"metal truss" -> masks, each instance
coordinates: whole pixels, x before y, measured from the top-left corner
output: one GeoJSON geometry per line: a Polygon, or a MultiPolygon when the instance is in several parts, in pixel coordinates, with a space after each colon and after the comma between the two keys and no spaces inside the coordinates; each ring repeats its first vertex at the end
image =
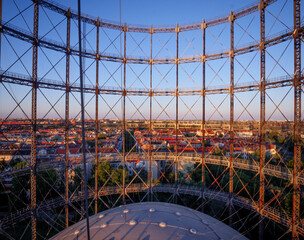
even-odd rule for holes
{"type": "Polygon", "coordinates": [[[209,211],[250,238],[254,229],[258,229],[258,237],[262,240],[269,225],[276,223],[282,233],[280,237],[299,239],[304,236],[304,217],[302,212],[304,201],[303,138],[302,105],[303,77],[301,63],[301,44],[303,40],[304,25],[301,16],[300,0],[293,0],[293,26],[287,26],[279,16],[286,6],[286,1],[278,14],[272,12],[271,6],[283,2],[274,0],[262,0],[223,16],[191,24],[180,24],[169,26],[148,26],[121,24],[83,14],[79,17],[78,13],[51,0],[28,0],[28,6],[21,10],[15,0],[11,0],[18,11],[11,19],[3,18],[1,0],[0,5],[0,60],[5,58],[4,48],[11,49],[15,59],[7,66],[0,64],[0,88],[10,99],[13,107],[0,122],[1,151],[12,151],[12,158],[23,159],[19,165],[15,165],[0,173],[1,188],[9,202],[8,214],[0,220],[0,234],[10,239],[47,238],[91,214],[96,214],[105,209],[132,202],[161,201],[165,198],[169,202],[183,204],[206,212],[213,200],[220,201],[219,207],[209,211]],[[275,153],[269,156],[271,142],[270,135],[276,124],[270,119],[276,114],[280,114],[286,123],[285,140],[275,148],[275,153]],[[31,133],[21,141],[18,151],[14,148],[19,136],[11,137],[10,131],[31,133]],[[90,63],[84,67],[83,76],[86,80],[82,87],[82,77],[74,76],[83,62],[76,57],[82,57],[90,63]],[[293,70],[287,69],[282,62],[285,53],[293,54],[293,70]],[[48,20],[49,28],[43,36],[38,33],[43,13],[48,20]],[[256,18],[259,23],[259,40],[250,33],[250,27],[256,18]],[[22,124],[12,125],[11,119],[18,110],[23,114],[22,124]],[[46,145],[55,151],[49,151],[47,161],[38,152],[46,145]],[[73,35],[75,28],[82,30],[80,37],[83,42],[83,49],[73,35]],[[81,134],[78,119],[82,109],[86,117],[81,134]],[[241,137],[242,127],[256,133],[253,137],[241,137]],[[284,102],[294,106],[291,118],[284,110],[284,102]],[[283,25],[285,29],[275,34],[270,34],[275,24],[283,25]],[[279,58],[271,52],[272,47],[283,46],[279,58]],[[267,28],[267,13],[275,19],[270,28],[267,28]],[[246,221],[257,218],[254,228],[246,226],[246,221]],[[241,120],[247,113],[249,117],[248,126],[242,125],[241,120]],[[22,42],[29,48],[20,49],[12,41],[22,42]],[[25,59],[31,51],[31,73],[25,59]],[[240,22],[248,16],[253,16],[246,27],[240,22]],[[12,88],[27,89],[19,97],[12,88]],[[239,44],[244,36],[249,37],[253,42],[239,44]],[[39,103],[45,101],[45,108],[41,118],[39,103]],[[252,56],[248,64],[239,60],[244,56],[252,56]],[[5,187],[8,178],[17,190],[5,187]],[[86,97],[84,103],[78,99],[82,89],[86,97]],[[222,39],[224,30],[228,31],[226,46],[222,39]],[[112,138],[103,141],[105,131],[109,131],[112,138]],[[14,21],[21,17],[27,29],[14,21]],[[270,92],[282,90],[282,96],[273,96],[270,92]],[[241,213],[243,209],[250,213],[245,221],[241,213]],[[43,74],[39,68],[44,63],[49,65],[43,74]],[[27,19],[26,14],[33,9],[33,20],[27,19]],[[250,69],[256,57],[258,64],[254,66],[257,74],[250,69]],[[58,119],[52,120],[48,117],[53,111],[58,119]],[[241,32],[241,39],[237,41],[237,27],[241,32]],[[251,94],[244,102],[241,94],[251,94]],[[188,134],[186,129],[195,130],[197,134],[188,134]],[[56,14],[61,20],[52,19],[51,14],[56,14]],[[241,75],[237,76],[236,67],[241,68],[241,75]],[[84,177],[87,173],[91,177],[88,183],[84,177]],[[25,105],[27,101],[31,103],[29,111],[25,105]],[[284,74],[275,74],[278,67],[284,74]],[[50,129],[56,133],[51,136],[47,133],[50,129]],[[135,129],[140,129],[140,136],[136,136],[135,129]],[[51,33],[55,34],[60,40],[50,37],[51,33]],[[59,59],[54,60],[51,55],[59,55],[59,59]],[[40,229],[44,224],[48,226],[44,231],[40,229]],[[269,68],[268,60],[275,62],[269,68]],[[20,150],[29,150],[31,155],[25,153],[20,150]],[[191,163],[193,168],[187,167],[185,163],[191,163]],[[28,21],[32,21],[33,27],[29,27],[28,21]],[[21,225],[20,232],[13,233],[21,225]],[[186,56],[187,50],[194,54],[186,56]],[[288,148],[293,148],[292,157],[288,148]],[[139,34],[145,38],[136,39],[139,34]],[[187,197],[195,200],[189,203],[187,197]],[[91,29],[86,33],[85,26],[91,29]],[[86,199],[85,188],[89,194],[86,199]],[[199,47],[195,41],[201,41],[199,47]]]}

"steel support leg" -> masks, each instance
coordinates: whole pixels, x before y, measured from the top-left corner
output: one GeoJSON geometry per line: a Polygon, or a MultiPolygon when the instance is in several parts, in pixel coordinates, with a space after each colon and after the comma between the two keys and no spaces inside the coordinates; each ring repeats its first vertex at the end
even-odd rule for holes
{"type": "Polygon", "coordinates": [[[33,32],[33,37],[34,41],[33,44],[32,67],[32,77],[33,81],[32,86],[32,98],[31,121],[31,164],[30,162],[31,168],[31,174],[30,178],[31,182],[31,221],[32,239],[35,240],[37,237],[37,206],[36,185],[37,187],[36,179],[37,161],[36,157],[37,141],[36,142],[37,130],[37,81],[38,49],[38,33],[39,11],[39,6],[37,2],[34,2],[34,9],[33,32]]]}
{"type": "Polygon", "coordinates": [[[229,19],[230,23],[230,50],[229,54],[230,60],[230,127],[229,125],[230,131],[230,145],[229,166],[229,216],[229,225],[232,226],[233,222],[232,214],[233,210],[232,200],[233,196],[233,172],[234,150],[234,16],[232,12],[231,11],[229,19]]]}
{"type": "Polygon", "coordinates": [[[70,72],[70,26],[71,12],[70,8],[69,8],[67,16],[67,40],[66,65],[66,88],[65,115],[65,161],[66,165],[65,180],[66,180],[65,187],[65,204],[66,224],[66,228],[69,227],[69,131],[70,127],[69,114],[69,94],[70,88],[69,84],[70,72]]]}
{"type": "Polygon", "coordinates": [[[299,32],[301,26],[300,9],[300,0],[294,0],[294,31],[293,35],[294,41],[294,155],[293,178],[293,196],[292,219],[292,239],[299,239],[299,234],[297,229],[300,221],[300,186],[298,181],[299,173],[301,169],[301,136],[300,138],[301,130],[301,85],[300,81],[301,77],[301,38],[299,32]]]}

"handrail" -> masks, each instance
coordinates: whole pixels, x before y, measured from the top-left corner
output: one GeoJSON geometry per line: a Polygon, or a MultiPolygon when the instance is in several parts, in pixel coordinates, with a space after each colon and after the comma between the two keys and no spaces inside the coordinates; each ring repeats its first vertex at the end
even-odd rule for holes
{"type": "MultiPolygon", "coordinates": [[[[67,86],[65,82],[61,81],[51,80],[52,79],[38,77],[38,85],[47,85],[60,87],[65,90],[68,86],[73,90],[80,89],[80,84],[76,82],[72,83],[71,85],[67,86]]],[[[23,74],[8,71],[0,70],[1,81],[5,81],[5,78],[15,79],[22,80],[29,83],[32,83],[32,79],[31,76],[23,74]]],[[[284,76],[276,77],[265,80],[265,84],[266,86],[285,83],[289,83],[289,85],[292,85],[293,78],[289,75],[284,76]]],[[[243,88],[250,88],[255,87],[257,88],[261,85],[257,82],[250,81],[252,82],[247,82],[239,83],[234,86],[235,90],[243,88]]],[[[123,95],[123,91],[121,87],[107,86],[99,86],[99,91],[114,91],[119,92],[123,95]]],[[[213,91],[221,91],[225,90],[228,91],[230,87],[222,85],[216,86],[209,86],[206,88],[206,92],[213,91]]],[[[150,90],[142,88],[128,88],[125,92],[140,93],[144,93],[149,94],[150,90]]],[[[175,89],[163,89],[165,88],[159,89],[155,88],[151,91],[158,94],[165,93],[175,93],[175,89]]],[[[180,93],[192,92],[201,93],[203,89],[201,88],[185,88],[183,89],[179,89],[180,93]]],[[[85,90],[96,90],[95,86],[90,84],[85,84],[84,87],[85,90]]],[[[9,81],[13,84],[14,82],[9,81]]],[[[70,81],[73,82],[73,80],[70,81]]]]}
{"type": "MultiPolygon", "coordinates": [[[[7,22],[2,19],[1,24],[2,31],[12,35],[15,37],[22,37],[22,39],[32,42],[36,41],[33,37],[32,33],[26,30],[7,22]]],[[[46,37],[38,36],[37,43],[49,48],[65,52],[71,51],[72,54],[79,54],[79,50],[77,46],[67,49],[66,44],[50,39],[46,37]]],[[[268,44],[273,46],[273,43],[285,41],[292,37],[293,31],[289,28],[269,36],[268,36],[265,42],[265,48],[268,44]],[[281,38],[282,35],[285,38],[281,38]]],[[[249,42],[234,49],[235,54],[237,55],[259,49],[259,42],[249,42]]],[[[229,56],[229,51],[221,49],[216,51],[208,52],[206,55],[206,60],[212,60],[229,56]]],[[[98,54],[101,59],[108,60],[114,60],[120,62],[124,61],[122,55],[105,52],[99,52],[98,54]]],[[[186,55],[179,58],[180,63],[195,62],[200,62],[203,56],[201,53],[196,55],[186,55]]],[[[166,62],[174,64],[175,58],[168,56],[161,56],[157,58],[153,58],[153,62],[156,64],[166,63],[166,62]]],[[[145,62],[149,65],[150,58],[143,56],[136,56],[128,55],[127,58],[128,61],[132,61],[145,62]]],[[[90,49],[84,49],[82,53],[85,57],[96,58],[97,53],[90,49]]],[[[304,32],[304,20],[301,23],[300,33],[304,32]]]]}
{"type": "MultiPolygon", "coordinates": [[[[264,174],[269,175],[279,178],[291,181],[292,183],[293,174],[293,170],[279,166],[276,166],[271,164],[267,164],[264,168],[264,174]]],[[[256,164],[250,160],[238,158],[235,158],[233,164],[234,167],[236,168],[258,172],[260,168],[258,163],[256,164]]],[[[211,164],[215,165],[228,166],[229,162],[227,159],[222,156],[210,155],[204,159],[207,164],[211,164]]],[[[30,168],[25,168],[23,169],[7,172],[0,174],[0,179],[2,180],[6,178],[23,175],[29,173],[30,168]]],[[[184,161],[201,162],[201,156],[194,153],[182,153],[179,157],[179,161],[184,161]]],[[[175,155],[165,152],[157,152],[156,154],[152,152],[152,160],[165,160],[170,161],[175,159],[175,155]]],[[[43,165],[42,166],[38,165],[38,170],[41,171],[45,170],[50,169],[65,167],[65,162],[59,162],[57,163],[51,163],[43,165]]],[[[110,153],[108,153],[107,156],[101,156],[99,161],[107,160],[108,161],[122,161],[122,156],[110,153]]],[[[140,156],[139,160],[144,160],[148,157],[143,154],[135,153],[137,154],[131,154],[127,156],[127,160],[130,159],[136,159],[140,156]]],[[[302,173],[298,178],[299,183],[304,186],[304,173],[302,173]]],[[[87,162],[90,162],[89,158],[87,162]]]]}
{"type": "MultiPolygon", "coordinates": [[[[230,200],[230,196],[228,192],[221,192],[214,190],[207,189],[203,191],[201,187],[189,186],[178,186],[171,184],[163,184],[159,185],[152,186],[152,192],[166,192],[174,194],[183,194],[201,197],[205,197],[211,199],[215,199],[222,202],[226,203],[230,200]]],[[[262,212],[257,209],[258,204],[247,198],[240,196],[234,195],[231,199],[233,205],[239,206],[251,211],[259,213],[263,216],[268,218],[287,227],[291,227],[291,216],[287,215],[275,208],[270,206],[264,207],[262,212]]],[[[0,226],[4,229],[8,227],[24,220],[30,217],[30,205],[13,213],[8,214],[7,216],[0,220],[0,226]]],[[[38,203],[37,212],[38,216],[42,214],[44,211],[56,208],[66,204],[65,199],[59,197],[54,199],[42,201],[43,202],[38,203]]],[[[116,194],[121,192],[121,187],[111,186],[100,189],[98,195],[101,196],[116,194]]],[[[126,192],[141,192],[146,191],[150,188],[142,184],[133,184],[126,188],[126,192]]],[[[84,193],[80,192],[73,195],[70,200],[70,203],[81,201],[84,197],[84,193]]],[[[298,226],[298,230],[302,235],[304,232],[304,227],[303,229],[304,220],[302,220],[302,224],[298,226]]],[[[89,196],[91,198],[95,196],[94,192],[90,191],[89,196]]]]}

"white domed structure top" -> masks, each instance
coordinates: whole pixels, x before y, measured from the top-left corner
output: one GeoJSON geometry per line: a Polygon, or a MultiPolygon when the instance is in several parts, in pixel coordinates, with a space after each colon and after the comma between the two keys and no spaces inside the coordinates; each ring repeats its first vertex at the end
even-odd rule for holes
{"type": "MultiPolygon", "coordinates": [[[[158,202],[146,202],[144,203],[137,203],[110,209],[96,215],[90,217],[90,235],[92,240],[103,239],[143,239],[147,240],[174,239],[206,239],[210,240],[233,239],[240,239],[245,240],[246,238],[235,230],[221,222],[207,215],[189,208],[178,205],[158,202]]],[[[59,233],[51,239],[56,240],[73,240],[71,239],[85,240],[87,236],[86,229],[86,221],[84,220],[59,233]]]]}

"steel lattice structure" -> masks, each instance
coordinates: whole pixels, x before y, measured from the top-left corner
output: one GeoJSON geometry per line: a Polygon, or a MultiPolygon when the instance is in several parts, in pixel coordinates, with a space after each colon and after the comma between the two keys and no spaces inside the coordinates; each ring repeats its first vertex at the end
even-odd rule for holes
{"type": "Polygon", "coordinates": [[[166,201],[188,205],[214,215],[251,238],[263,238],[266,230],[278,225],[277,237],[297,239],[304,237],[304,190],[302,102],[303,80],[301,61],[301,45],[304,28],[300,0],[262,0],[221,17],[190,24],[167,26],[147,26],[120,24],[83,14],[80,19],[82,23],[83,51],[77,47],[78,41],[76,36],[78,13],[50,0],[0,1],[1,15],[0,55],[1,111],[1,152],[10,158],[8,166],[1,168],[1,194],[6,197],[1,203],[7,210],[0,223],[0,236],[11,238],[47,238],[85,217],[83,171],[81,154],[87,154],[89,209],[91,215],[110,207],[137,201],[166,201]],[[78,56],[83,55],[85,80],[86,146],[81,145],[80,125],[79,76],[75,73],[79,66],[78,56]],[[289,8],[288,26],[279,15],[289,8]],[[15,6],[15,12],[6,11],[10,3],[15,6]],[[254,229],[259,229],[259,237],[253,234],[254,229]],[[22,160],[12,166],[14,158],[22,160]],[[245,224],[254,221],[254,227],[245,224]],[[254,133],[249,137],[241,134],[254,133]],[[273,26],[280,22],[281,28],[273,26]],[[13,118],[22,118],[13,123],[13,118]],[[108,134],[103,142],[104,132],[108,134]],[[280,11],[275,13],[273,6],[280,11]]]}

